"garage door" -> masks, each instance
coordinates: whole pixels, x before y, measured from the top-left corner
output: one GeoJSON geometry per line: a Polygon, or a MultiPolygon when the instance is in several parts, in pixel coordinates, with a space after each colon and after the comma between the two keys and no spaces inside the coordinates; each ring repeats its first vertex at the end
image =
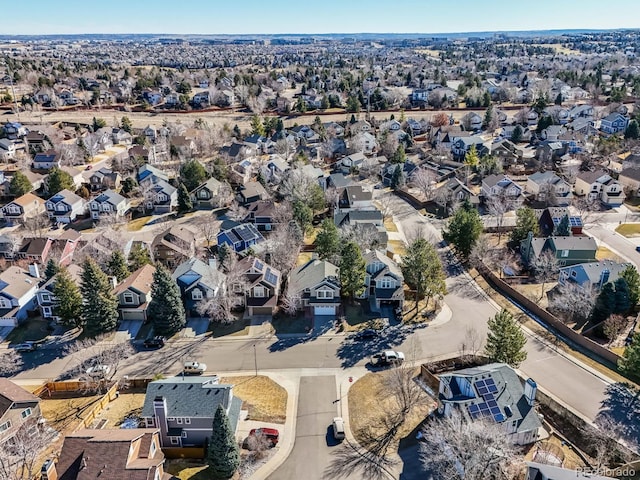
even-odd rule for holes
{"type": "Polygon", "coordinates": [[[335,315],[335,306],[317,306],[315,307],[314,308],[314,314],[319,316],[324,315],[335,315]]]}

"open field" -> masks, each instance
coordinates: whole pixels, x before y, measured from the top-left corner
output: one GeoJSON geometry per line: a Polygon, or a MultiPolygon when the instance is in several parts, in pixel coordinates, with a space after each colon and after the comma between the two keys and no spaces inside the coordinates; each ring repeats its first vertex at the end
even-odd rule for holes
{"type": "Polygon", "coordinates": [[[635,237],[640,236],[640,223],[625,223],[615,228],[616,232],[628,238],[632,238],[635,237]]]}
{"type": "Polygon", "coordinates": [[[51,398],[45,398],[41,400],[40,405],[43,416],[51,427],[60,432],[63,432],[68,429],[72,429],[80,424],[80,419],[83,415],[91,406],[102,398],[102,395],[97,395],[78,397],[71,393],[63,397],[51,398]]]}

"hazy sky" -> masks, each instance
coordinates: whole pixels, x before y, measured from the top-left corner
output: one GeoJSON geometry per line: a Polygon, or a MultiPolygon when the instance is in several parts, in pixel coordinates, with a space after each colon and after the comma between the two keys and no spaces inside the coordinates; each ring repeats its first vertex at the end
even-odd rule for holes
{"type": "Polygon", "coordinates": [[[2,9],[4,21],[0,23],[0,34],[109,33],[173,33],[220,34],[287,33],[343,33],[354,32],[427,33],[508,30],[585,29],[640,28],[640,0],[619,0],[611,3],[601,0],[540,0],[528,1],[508,0],[319,0],[114,0],[99,1],[83,0],[6,0],[2,9]]]}

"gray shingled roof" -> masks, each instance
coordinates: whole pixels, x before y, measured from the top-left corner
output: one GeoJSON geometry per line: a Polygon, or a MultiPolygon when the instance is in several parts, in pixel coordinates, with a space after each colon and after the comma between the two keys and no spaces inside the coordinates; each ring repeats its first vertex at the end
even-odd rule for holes
{"type": "Polygon", "coordinates": [[[232,385],[226,384],[214,384],[212,378],[204,377],[180,377],[171,378],[154,381],[148,384],[142,412],[142,417],[150,417],[154,416],[153,402],[156,397],[162,397],[166,400],[167,408],[167,416],[176,417],[207,418],[213,418],[216,408],[221,404],[226,408],[232,394],[232,385]]]}

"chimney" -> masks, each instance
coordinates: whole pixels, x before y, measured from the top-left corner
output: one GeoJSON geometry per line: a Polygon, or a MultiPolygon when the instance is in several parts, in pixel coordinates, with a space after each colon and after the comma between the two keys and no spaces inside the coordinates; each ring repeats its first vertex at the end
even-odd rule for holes
{"type": "Polygon", "coordinates": [[[537,389],[537,385],[535,381],[530,378],[525,381],[524,394],[525,398],[529,406],[534,406],[535,400],[537,389]]]}
{"type": "Polygon", "coordinates": [[[119,284],[118,283],[117,277],[113,276],[111,277],[110,277],[112,285],[112,288],[117,288],[115,287],[119,284]]]}
{"type": "Polygon", "coordinates": [[[209,258],[208,261],[209,266],[215,269],[217,269],[217,260],[214,258],[209,258]]]}
{"type": "Polygon", "coordinates": [[[42,466],[40,480],[58,480],[57,470],[54,463],[52,459],[47,459],[42,466]]]}
{"type": "Polygon", "coordinates": [[[28,267],[29,273],[29,274],[31,277],[39,279],[40,277],[39,269],[37,264],[35,263],[31,264],[30,263],[28,267]]]}

